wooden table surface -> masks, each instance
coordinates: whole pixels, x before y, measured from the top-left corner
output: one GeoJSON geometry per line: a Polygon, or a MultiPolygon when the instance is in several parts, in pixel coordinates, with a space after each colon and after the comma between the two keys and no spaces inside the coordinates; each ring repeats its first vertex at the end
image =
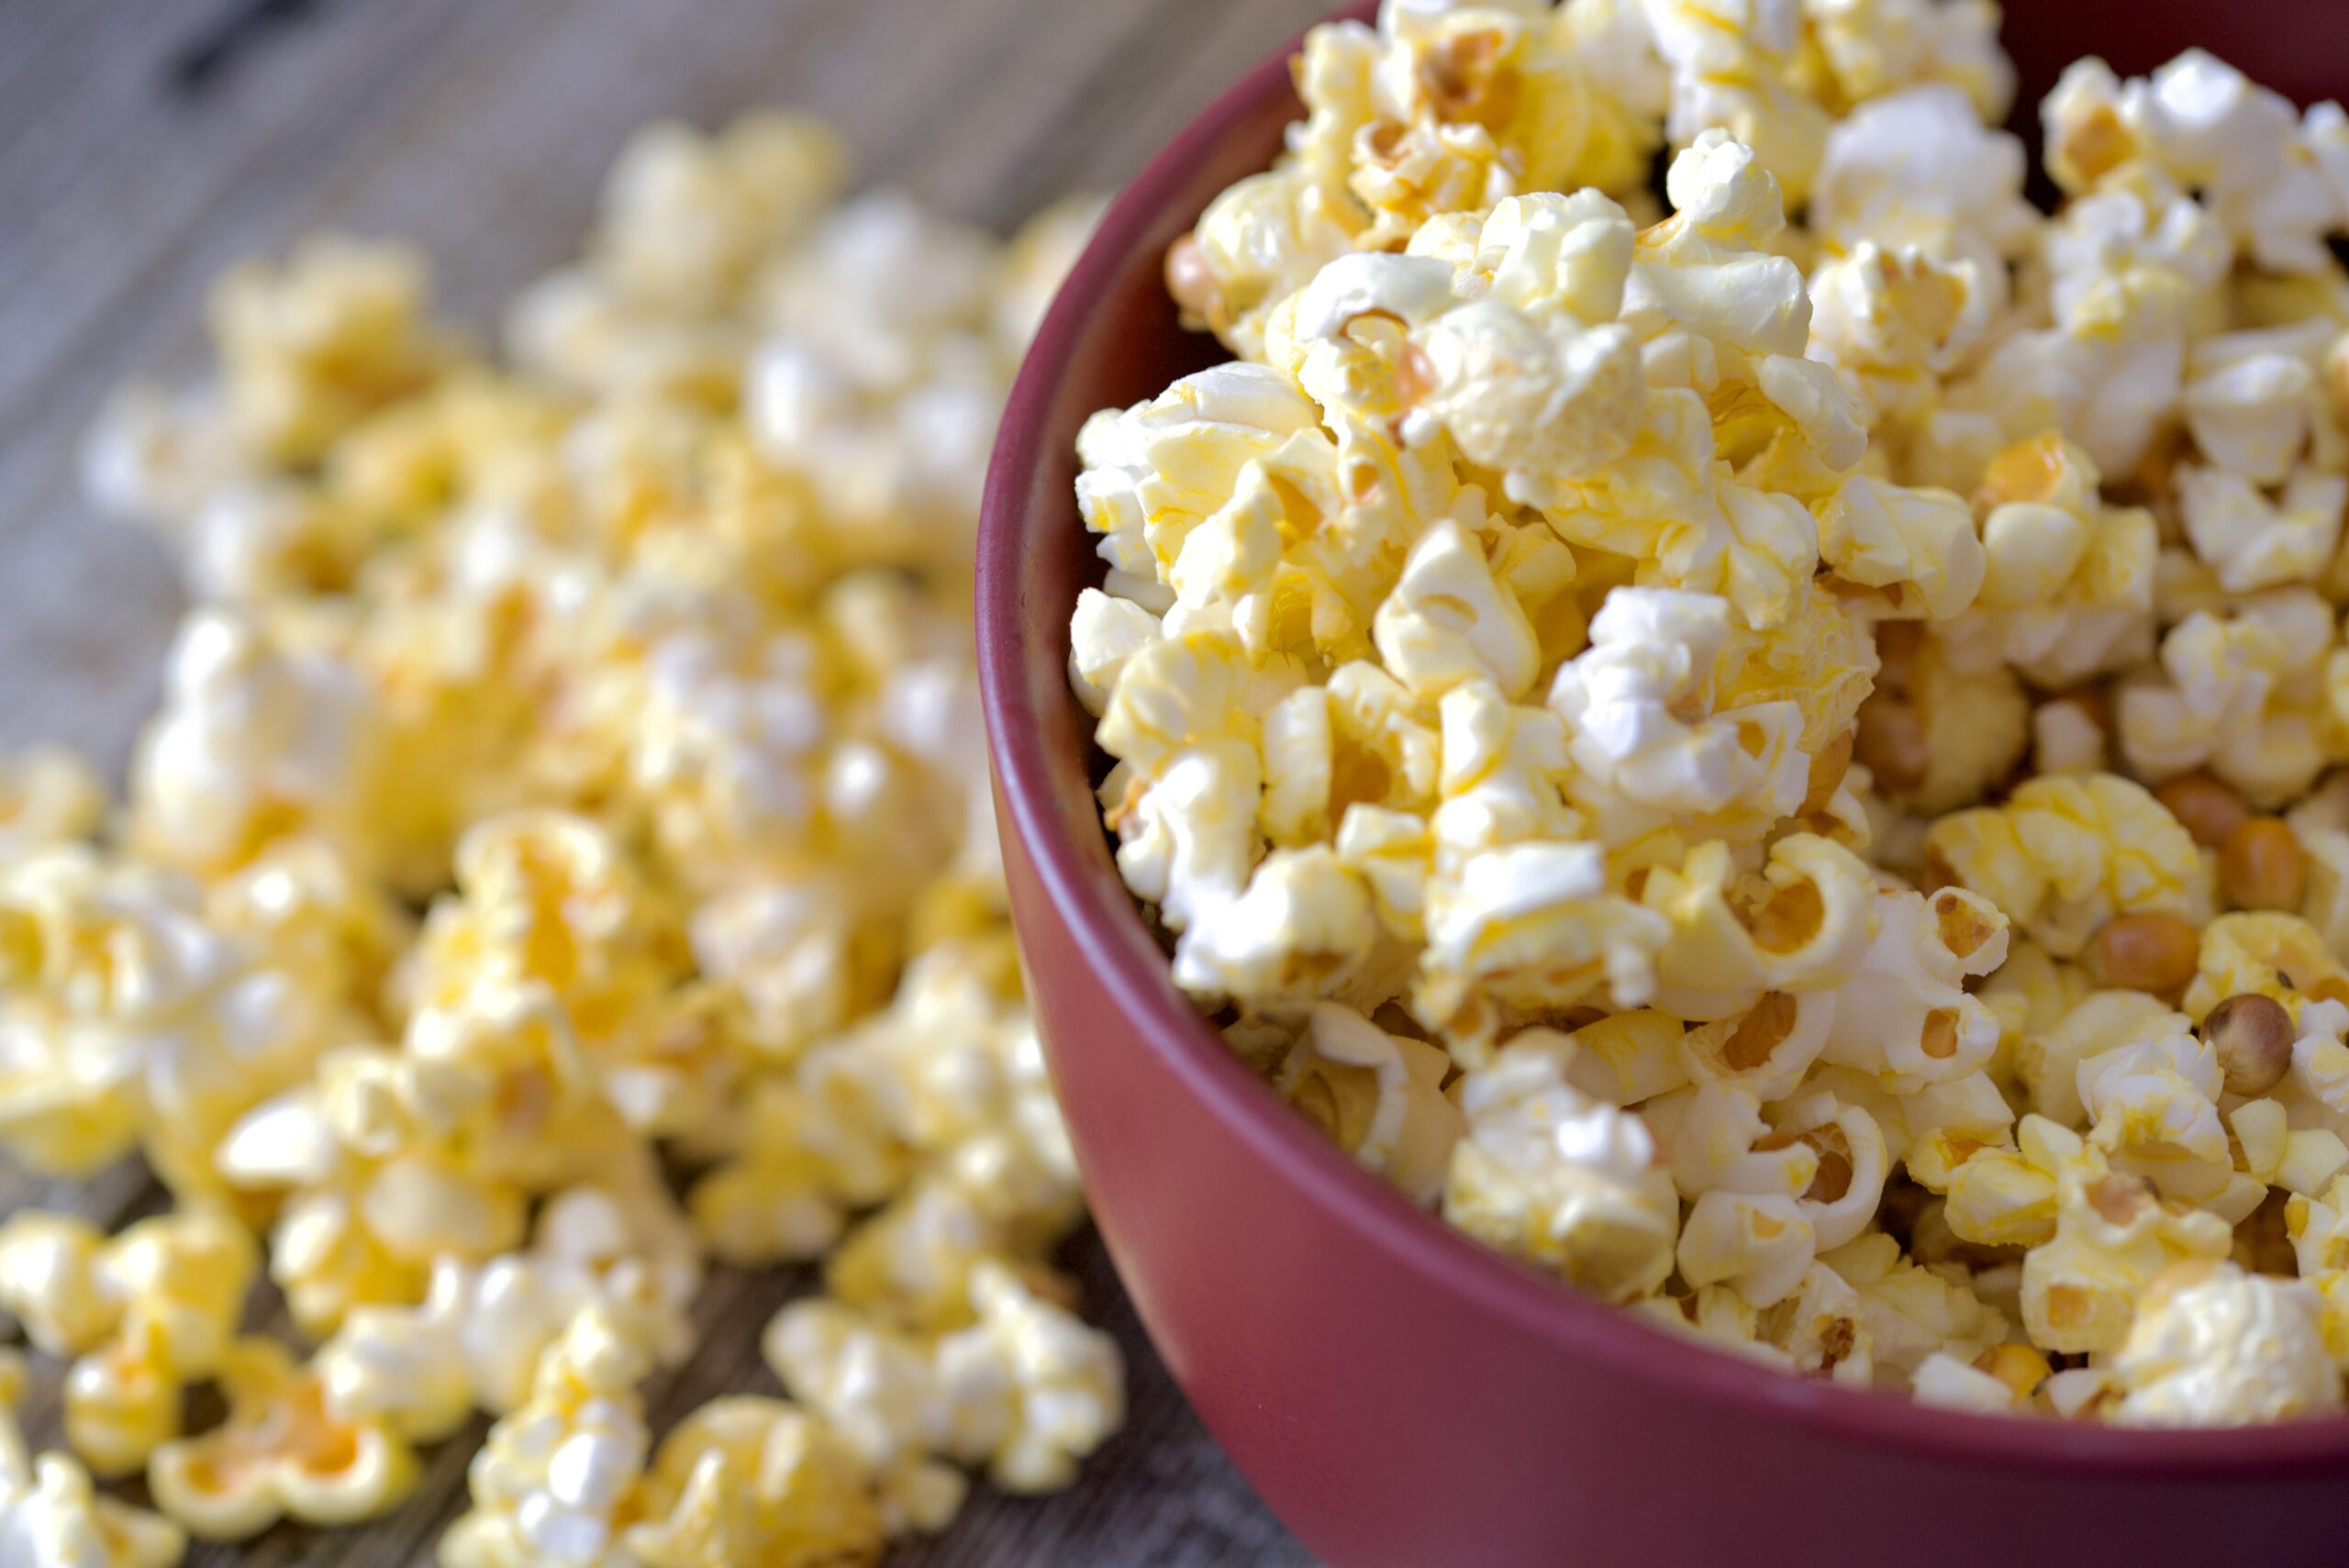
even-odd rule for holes
{"type": "MultiPolygon", "coordinates": [[[[952,213],[1001,228],[1064,192],[1114,185],[1246,64],[1325,8],[1312,0],[0,0],[0,744],[63,740],[118,769],[156,696],[158,663],[180,606],[168,562],[149,539],[95,516],[77,495],[73,444],[107,388],[135,373],[184,376],[197,365],[199,306],[208,281],[227,263],[321,226],[411,238],[433,255],[443,309],[480,328],[517,286],[574,251],[604,168],[631,128],[662,115],[709,125],[751,105],[785,105],[822,112],[843,128],[871,180],[899,184],[952,213]]],[[[1118,1333],[1130,1362],[1131,1420],[1070,1492],[1041,1502],[981,1492],[949,1534],[891,1559],[918,1568],[1280,1568],[1309,1562],[1223,1461],[1143,1340],[1097,1241],[1076,1246],[1090,1308],[1118,1333]]],[[[484,1422],[432,1451],[419,1496],[367,1529],[325,1533],[284,1526],[245,1549],[197,1549],[191,1564],[429,1563],[434,1540],[464,1503],[464,1467],[484,1422]]],[[[774,1388],[754,1352],[758,1329],[805,1276],[719,1273],[702,1300],[703,1352],[648,1391],[656,1429],[721,1391],[774,1388]]],[[[117,1225],[161,1203],[141,1171],[127,1167],[76,1189],[0,1172],[0,1212],[37,1202],[117,1225]]],[[[25,1415],[37,1440],[55,1440],[55,1368],[36,1382],[25,1415]]]]}

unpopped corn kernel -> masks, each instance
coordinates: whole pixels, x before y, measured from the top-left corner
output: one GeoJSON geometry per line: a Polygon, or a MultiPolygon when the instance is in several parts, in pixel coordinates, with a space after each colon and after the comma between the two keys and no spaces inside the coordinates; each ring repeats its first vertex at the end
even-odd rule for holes
{"type": "Polygon", "coordinates": [[[2089,968],[2102,984],[2165,995],[2180,990],[2193,978],[2199,940],[2193,928],[2177,916],[2159,912],[2120,916],[2100,926],[2087,950],[2089,968]]]}

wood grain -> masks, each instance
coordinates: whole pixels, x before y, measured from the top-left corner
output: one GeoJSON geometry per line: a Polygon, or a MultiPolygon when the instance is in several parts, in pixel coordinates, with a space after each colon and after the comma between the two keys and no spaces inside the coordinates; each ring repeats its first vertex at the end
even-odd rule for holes
{"type": "MultiPolygon", "coordinates": [[[[407,237],[434,256],[444,310],[485,331],[501,299],[575,249],[605,165],[634,126],[662,115],[709,125],[754,104],[821,111],[842,127],[873,181],[899,184],[957,215],[1000,227],[1067,191],[1115,184],[1247,64],[1319,12],[1319,0],[0,0],[0,744],[61,740],[118,769],[156,695],[156,669],[181,605],[167,560],[149,539],[95,516],[78,495],[74,443],[107,389],[130,374],[185,375],[195,366],[202,295],[222,266],[321,227],[407,237]]],[[[1030,1502],[980,1493],[951,1532],[892,1560],[921,1568],[1288,1568],[1309,1562],[1223,1461],[1149,1349],[1096,1239],[1071,1251],[1096,1315],[1114,1329],[1131,1363],[1130,1426],[1066,1495],[1030,1502]]],[[[278,1529],[245,1549],[198,1549],[198,1567],[429,1562],[439,1531],[460,1507],[479,1424],[430,1452],[423,1488],[402,1510],[360,1531],[278,1529]]],[[[719,1392],[774,1389],[754,1351],[758,1329],[805,1276],[720,1273],[699,1302],[703,1351],[648,1391],[656,1425],[719,1392]]],[[[0,1169],[0,1207],[72,1207],[110,1226],[154,1209],[162,1195],[136,1166],[73,1188],[0,1169]]],[[[58,1380],[50,1367],[26,1405],[37,1440],[54,1440],[58,1380]]],[[[255,1326],[284,1327],[261,1298],[255,1326]]]]}

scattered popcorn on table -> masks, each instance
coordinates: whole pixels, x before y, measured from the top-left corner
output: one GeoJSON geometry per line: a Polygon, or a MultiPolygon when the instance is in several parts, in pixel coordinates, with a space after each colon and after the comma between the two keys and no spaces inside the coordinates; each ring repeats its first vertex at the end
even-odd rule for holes
{"type": "MultiPolygon", "coordinates": [[[[2169,1425],[2276,1419],[2337,1406],[2349,1331],[2349,670],[2342,539],[2349,473],[2341,238],[2349,237],[2349,122],[2333,104],[2301,112],[2199,50],[2136,81],[2084,60],[2042,105],[2057,211],[2026,202],[2024,148],[2001,128],[2016,83],[1983,0],[1388,2],[1376,19],[1312,32],[1295,72],[1305,109],[1275,168],[1235,183],[1164,259],[1175,306],[1238,357],[1085,427],[1076,498],[1106,569],[1072,619],[1069,679],[1114,762],[1099,795],[1123,879],[1172,937],[1172,972],[1254,1068],[1354,1162],[1495,1250],[1733,1354],[1952,1407],[2169,1425]]],[[[787,1180],[821,1231],[823,1161],[800,1159],[787,1180]]]]}
{"type": "MultiPolygon", "coordinates": [[[[480,1410],[497,1419],[471,1469],[473,1508],[440,1546],[450,1568],[842,1568],[950,1523],[975,1471],[1018,1492],[1058,1490],[1124,1419],[1122,1362],[1052,1265],[1083,1204],[1025,999],[996,855],[967,606],[979,484],[1011,373],[1097,209],[1065,203],[1007,244],[883,191],[848,198],[845,150],[815,121],[754,113],[715,133],[656,125],[621,150],[584,256],[521,292],[507,317],[505,361],[436,320],[423,260],[396,246],[328,236],[230,274],[213,299],[214,375],[184,393],[134,387],[105,410],[83,453],[90,489],[174,546],[193,599],[117,810],[78,759],[39,746],[0,757],[0,1145],[30,1169],[75,1177],[139,1151],[183,1206],[109,1236],[80,1220],[26,1210],[0,1224],[0,1305],[41,1353],[62,1360],[65,1458],[0,1443],[0,1559],[161,1568],[183,1542],[368,1519],[398,1505],[435,1444],[480,1410]],[[866,1324],[777,1358],[803,1407],[757,1395],[718,1400],[663,1432],[647,1423],[644,1385],[691,1355],[708,1262],[826,1262],[826,1286],[778,1318],[866,1324]],[[930,1423],[882,1444],[855,1370],[897,1341],[917,1345],[930,1423]],[[264,1271],[310,1351],[240,1335],[250,1284],[264,1271]],[[89,1477],[142,1471],[170,1525],[92,1494],[89,1477]],[[183,1393],[214,1379],[227,1418],[183,1432],[183,1393]]],[[[1085,646],[1099,673],[1159,661],[1168,700],[1120,683],[1148,780],[1215,754],[1182,720],[1225,706],[1192,684],[1236,664],[1212,613],[1193,631],[1129,606],[1085,646]]],[[[1567,553],[1533,537],[1488,574],[1485,513],[1462,501],[1456,557],[1429,565],[1431,678],[1490,656],[1444,641],[1442,598],[1467,571],[1535,616],[1507,662],[1520,676],[1575,624],[1567,553]]],[[[1149,502],[1105,487],[1101,506],[1135,524],[1140,579],[1195,531],[1202,604],[1243,592],[1253,535],[1175,520],[1147,475],[1186,462],[1174,428],[1123,433],[1149,502]]],[[[1437,1190],[1461,1113],[1441,1095],[1442,1049],[1354,1020],[1408,1064],[1364,1151],[1437,1190]]],[[[1327,851],[1203,962],[1246,989],[1283,958],[1281,901],[1368,896],[1327,851]]],[[[1410,689],[1363,690],[1322,727],[1342,816],[1368,751],[1409,747],[1410,689]]],[[[1202,900],[1243,895],[1215,842],[1165,818],[1138,814],[1135,850],[1202,900]]],[[[1382,579],[1367,577],[1344,633],[1365,662],[1382,579]]],[[[1344,484],[1337,460],[1414,463],[1391,445],[1323,453],[1322,491],[1344,484]]],[[[1456,151],[1503,187],[1517,163],[1491,141],[1456,151]]],[[[1637,179],[1647,144],[1607,149],[1596,126],[1591,154],[1637,179]]],[[[1530,104],[1511,146],[1540,146],[1552,111],[1530,104]]],[[[1339,1034],[1327,1071],[1381,1071],[1339,1034]]],[[[1477,35],[1442,55],[1471,76],[1486,69],[1477,35]]],[[[1232,414],[1308,428],[1317,416],[1249,405],[1232,414]]],[[[1286,597],[1246,624],[1289,638],[1286,597]]],[[[1364,534],[1353,564],[1378,573],[1386,536],[1364,534]]],[[[1558,43],[1556,100],[1584,89],[1558,43]]],[[[1252,722],[1231,761],[1259,778],[1252,722]]],[[[1433,728],[1415,755],[1433,789],[1433,728]]]]}

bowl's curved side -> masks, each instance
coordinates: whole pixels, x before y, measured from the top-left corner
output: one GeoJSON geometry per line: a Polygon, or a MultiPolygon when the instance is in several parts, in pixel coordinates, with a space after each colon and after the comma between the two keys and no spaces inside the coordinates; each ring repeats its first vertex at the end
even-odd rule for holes
{"type": "Polygon", "coordinates": [[[1211,341],[1181,333],[1158,280],[1163,250],[1230,181],[1265,166],[1294,111],[1283,51],[1195,122],[1113,206],[1044,324],[1010,400],[988,479],[979,558],[980,662],[1009,886],[1046,1048],[1102,1230],[1151,1334],[1211,1429],[1271,1504],[1318,1552],[1342,1565],[1680,1561],[1706,1552],[1838,1537],[1903,1541],[1905,1562],[2080,1560],[2083,1532],[2114,1555],[2185,1562],[2222,1542],[2233,1561],[2321,1551],[2349,1502],[2349,1422],[2225,1434],[2149,1434],[1961,1417],[1810,1384],[1703,1351],[1524,1275],[1423,1217],[1321,1142],[1257,1083],[1185,1004],[1114,870],[1088,784],[1086,729],[1064,681],[1068,613],[1079,588],[1098,575],[1072,500],[1075,428],[1093,409],[1132,402],[1218,356],[1211,341]],[[1904,1551],[1934,1500],[1968,1522],[1943,1543],[1904,1551]]]}

